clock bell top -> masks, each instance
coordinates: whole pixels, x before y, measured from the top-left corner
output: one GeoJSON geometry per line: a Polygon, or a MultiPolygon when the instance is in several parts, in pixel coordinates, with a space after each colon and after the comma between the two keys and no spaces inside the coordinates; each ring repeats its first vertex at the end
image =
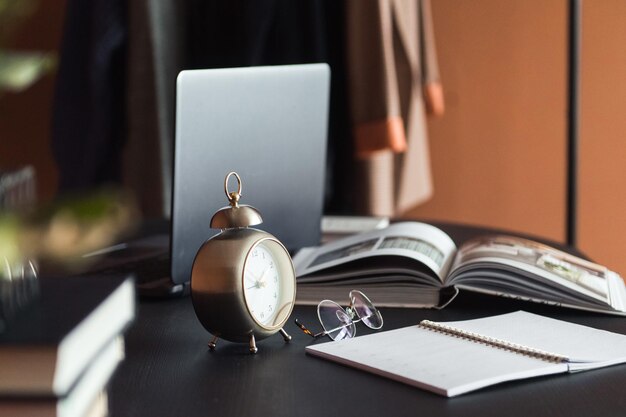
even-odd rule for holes
{"type": "Polygon", "coordinates": [[[240,205],[239,201],[242,195],[242,182],[240,176],[235,172],[230,172],[226,177],[224,183],[224,190],[230,205],[219,209],[213,216],[210,223],[210,228],[223,229],[240,228],[257,225],[262,223],[262,218],[260,212],[254,207],[247,205],[240,205]],[[237,191],[228,192],[228,179],[234,175],[237,180],[238,186],[237,191]]]}

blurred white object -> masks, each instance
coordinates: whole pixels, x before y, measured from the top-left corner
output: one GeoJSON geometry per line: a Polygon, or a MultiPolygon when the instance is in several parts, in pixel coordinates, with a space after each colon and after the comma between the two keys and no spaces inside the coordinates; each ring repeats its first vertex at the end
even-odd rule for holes
{"type": "Polygon", "coordinates": [[[390,222],[388,217],[353,216],[323,216],[321,223],[322,234],[350,234],[384,228],[388,226],[390,222]]]}
{"type": "Polygon", "coordinates": [[[35,169],[31,166],[26,166],[20,169],[12,171],[4,171],[0,170],[0,210],[17,210],[35,205],[36,199],[36,186],[35,169]]]}

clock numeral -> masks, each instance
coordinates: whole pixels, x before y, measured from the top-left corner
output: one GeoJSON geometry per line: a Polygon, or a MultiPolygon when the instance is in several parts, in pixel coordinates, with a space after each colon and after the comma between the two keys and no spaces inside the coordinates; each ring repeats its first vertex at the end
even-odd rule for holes
{"type": "Polygon", "coordinates": [[[270,312],[273,311],[273,306],[271,305],[269,305],[269,310],[270,312]]]}
{"type": "Polygon", "coordinates": [[[258,257],[258,252],[256,248],[254,251],[253,249],[252,256],[253,257],[258,257]]]}
{"type": "Polygon", "coordinates": [[[262,252],[262,259],[265,260],[265,252],[262,252]]]}
{"type": "Polygon", "coordinates": [[[261,318],[264,318],[265,317],[265,313],[263,312],[261,312],[260,315],[261,318]]]}
{"type": "Polygon", "coordinates": [[[273,297],[274,298],[276,299],[277,298],[277,294],[278,293],[274,292],[273,297]]]}
{"type": "Polygon", "coordinates": [[[273,269],[274,267],[274,265],[273,261],[270,261],[270,269],[273,269]]]}

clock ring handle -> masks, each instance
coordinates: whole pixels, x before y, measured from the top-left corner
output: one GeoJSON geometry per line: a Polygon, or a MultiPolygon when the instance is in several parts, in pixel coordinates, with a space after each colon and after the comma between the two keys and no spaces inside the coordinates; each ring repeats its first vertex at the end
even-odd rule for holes
{"type": "Polygon", "coordinates": [[[228,173],[225,179],[224,184],[224,190],[227,197],[232,207],[238,207],[239,200],[242,195],[242,184],[241,177],[235,172],[233,171],[228,173]],[[229,192],[228,187],[228,182],[231,176],[234,175],[237,181],[237,191],[229,192]]]}

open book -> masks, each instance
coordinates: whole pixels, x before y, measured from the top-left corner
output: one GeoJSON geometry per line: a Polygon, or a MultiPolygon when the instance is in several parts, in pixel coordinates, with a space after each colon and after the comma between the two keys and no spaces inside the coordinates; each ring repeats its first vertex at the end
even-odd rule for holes
{"type": "Polygon", "coordinates": [[[467,241],[458,250],[452,239],[440,229],[427,224],[415,222],[402,222],[385,228],[347,237],[319,247],[302,249],[294,258],[298,287],[297,301],[302,304],[316,304],[326,297],[339,302],[346,302],[350,289],[361,289],[378,306],[419,307],[444,307],[455,297],[460,289],[587,310],[626,315],[626,288],[620,276],[602,266],[534,241],[506,235],[483,236],[467,241]]]}
{"type": "Polygon", "coordinates": [[[422,321],[419,325],[306,347],[307,353],[361,369],[446,396],[451,397],[503,382],[553,374],[589,370],[626,362],[626,336],[519,311],[514,313],[472,320],[441,323],[422,321]]]}

